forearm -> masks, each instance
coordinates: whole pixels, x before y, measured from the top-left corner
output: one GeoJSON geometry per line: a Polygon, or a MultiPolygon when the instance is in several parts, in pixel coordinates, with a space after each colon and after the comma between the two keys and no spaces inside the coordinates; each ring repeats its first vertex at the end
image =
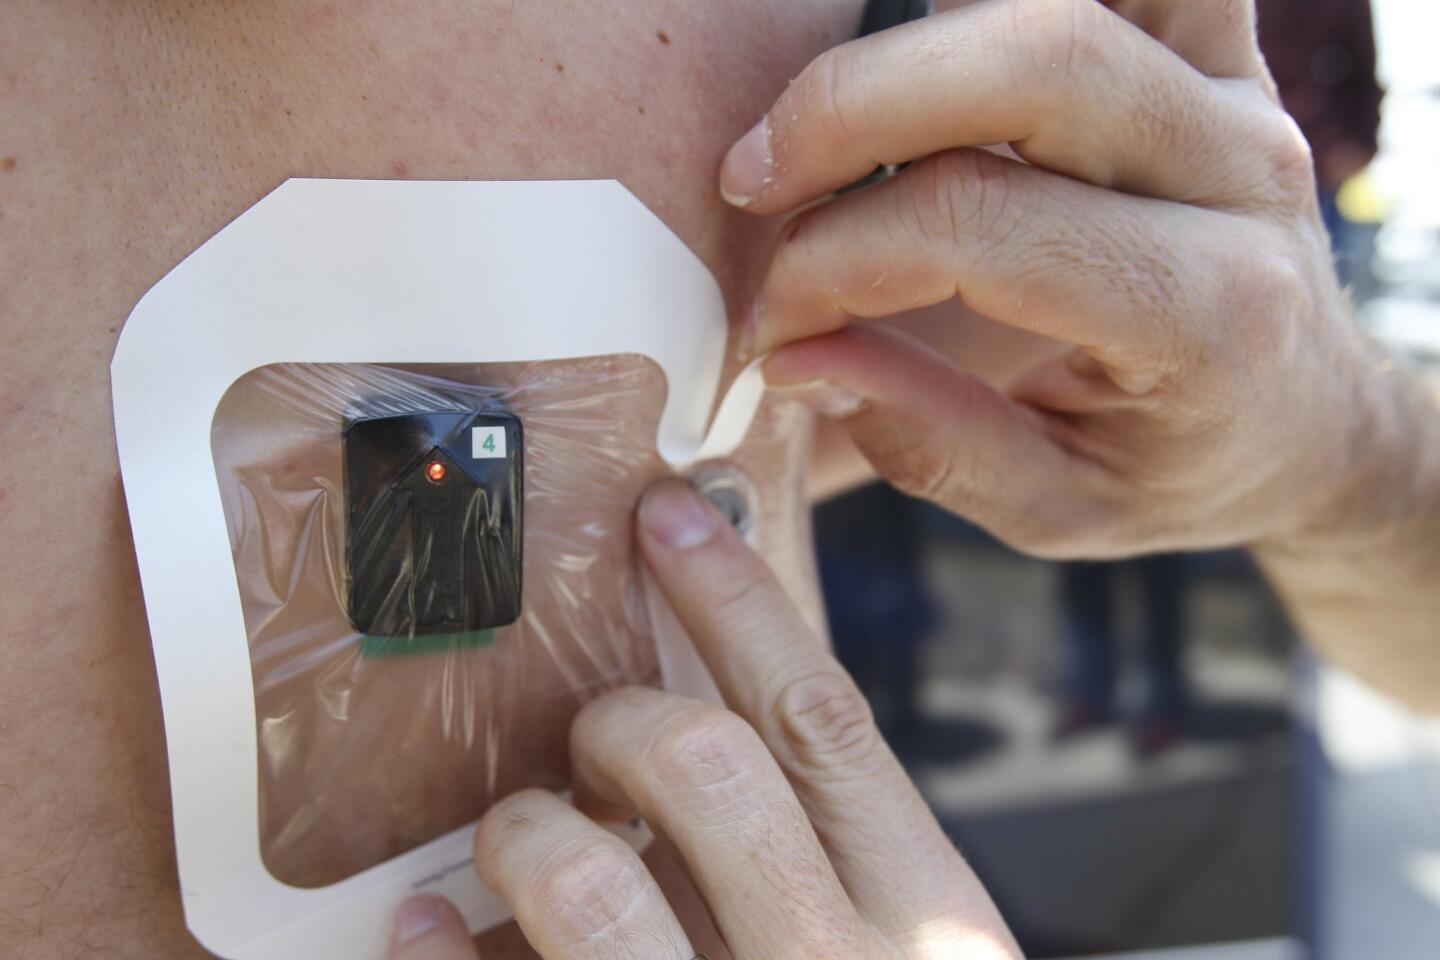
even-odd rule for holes
{"type": "Polygon", "coordinates": [[[1369,409],[1357,427],[1357,441],[1347,471],[1351,478],[1330,516],[1304,533],[1258,545],[1254,551],[1308,641],[1325,657],[1418,710],[1440,713],[1440,385],[1413,370],[1380,364],[1364,387],[1369,409]]]}

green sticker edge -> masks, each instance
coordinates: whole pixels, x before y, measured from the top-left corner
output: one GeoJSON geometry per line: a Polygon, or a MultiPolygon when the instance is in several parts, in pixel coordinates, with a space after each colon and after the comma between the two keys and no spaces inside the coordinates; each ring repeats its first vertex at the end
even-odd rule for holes
{"type": "Polygon", "coordinates": [[[493,645],[495,631],[492,627],[485,630],[414,636],[379,636],[365,635],[360,638],[360,655],[365,658],[385,658],[418,655],[478,648],[493,645]]]}

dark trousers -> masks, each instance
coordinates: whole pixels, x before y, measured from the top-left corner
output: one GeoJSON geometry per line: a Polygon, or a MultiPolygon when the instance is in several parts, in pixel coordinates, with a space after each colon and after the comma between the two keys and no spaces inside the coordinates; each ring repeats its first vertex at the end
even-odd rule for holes
{"type": "Polygon", "coordinates": [[[1185,556],[1173,553],[1117,562],[1081,562],[1064,564],[1061,569],[1061,599],[1066,641],[1064,692],[1068,701],[1106,715],[1113,711],[1118,673],[1116,650],[1116,584],[1121,573],[1130,567],[1140,581],[1140,657],[1144,683],[1143,714],[1151,716],[1176,716],[1184,709],[1186,697],[1181,664],[1185,556]]]}

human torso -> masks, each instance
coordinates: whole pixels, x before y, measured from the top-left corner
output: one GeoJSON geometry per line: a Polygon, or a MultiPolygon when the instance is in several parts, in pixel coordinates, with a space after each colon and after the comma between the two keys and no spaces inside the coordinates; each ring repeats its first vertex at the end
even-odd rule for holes
{"type": "MultiPolygon", "coordinates": [[[[22,958],[202,955],[183,929],[170,828],[164,741],[151,653],[111,437],[108,362],[125,315],[144,291],[215,231],[289,176],[449,179],[618,178],[677,232],[718,277],[733,312],[743,309],[771,247],[773,228],[726,209],[713,187],[718,158],[806,62],[855,31],[859,0],[622,4],[436,2],[404,7],[381,4],[115,4],[81,9],[38,2],[7,5],[0,43],[0,430],[6,451],[0,473],[0,838],[0,954],[22,958]]],[[[799,512],[802,429],[763,429],[739,455],[783,512],[799,512]]],[[[777,558],[802,592],[806,572],[794,555],[777,558]]]]}

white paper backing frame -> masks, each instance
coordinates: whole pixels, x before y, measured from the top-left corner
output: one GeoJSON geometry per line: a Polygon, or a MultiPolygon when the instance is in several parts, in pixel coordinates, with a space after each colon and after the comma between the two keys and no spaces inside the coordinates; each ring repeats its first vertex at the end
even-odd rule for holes
{"type": "MultiPolygon", "coordinates": [[[[669,383],[656,448],[674,466],[729,453],[744,435],[764,389],[757,368],[745,370],[722,401],[707,436],[726,345],[726,309],[717,282],[696,256],[652,213],[615,181],[450,182],[288,180],[189,256],[142,297],[121,333],[111,368],[118,451],[153,644],[166,727],[180,882],[187,925],[204,946],[230,960],[381,960],[394,906],[421,889],[451,898],[477,932],[509,915],[472,870],[473,824],[332,886],[306,890],[282,884],[265,869],[260,854],[256,723],[248,644],[210,443],[211,422],[222,395],[246,372],[273,363],[456,363],[543,360],[630,353],[650,356],[669,383]]],[[[694,668],[693,650],[668,653],[694,668]]]]}

